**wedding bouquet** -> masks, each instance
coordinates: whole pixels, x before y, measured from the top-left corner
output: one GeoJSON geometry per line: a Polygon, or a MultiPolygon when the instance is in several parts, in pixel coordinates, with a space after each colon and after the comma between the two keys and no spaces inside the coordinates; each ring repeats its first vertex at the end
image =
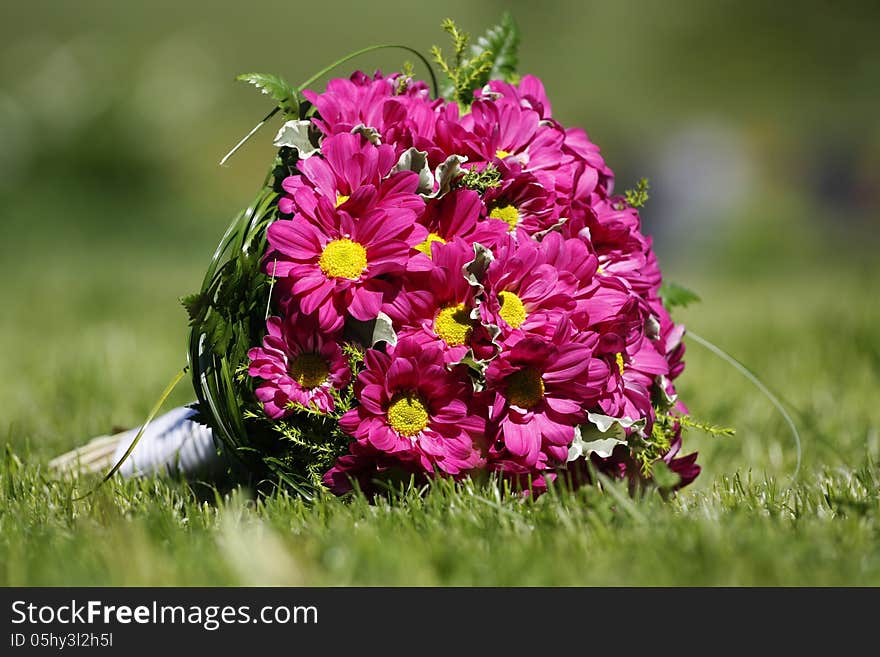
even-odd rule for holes
{"type": "Polygon", "coordinates": [[[432,58],[449,80],[440,91],[415,78],[411,65],[391,75],[358,73],[329,81],[323,91],[293,89],[275,75],[243,75],[275,99],[286,120],[273,141],[278,150],[273,167],[254,203],[235,219],[219,245],[199,292],[183,300],[191,316],[190,363],[201,416],[228,450],[255,471],[306,494],[324,486],[341,495],[356,486],[367,492],[383,481],[493,474],[519,489],[537,493],[558,478],[573,486],[593,482],[598,474],[672,489],[690,483],[699,473],[695,454],[679,457],[684,409],[672,384],[683,369],[683,327],[672,322],[661,292],[661,272],[637,212],[648,196],[646,184],[616,196],[613,173],[583,129],[565,127],[553,116],[551,103],[539,78],[516,73],[518,36],[513,21],[508,18],[473,44],[448,20],[454,53],[449,59],[435,46],[432,58]]]}

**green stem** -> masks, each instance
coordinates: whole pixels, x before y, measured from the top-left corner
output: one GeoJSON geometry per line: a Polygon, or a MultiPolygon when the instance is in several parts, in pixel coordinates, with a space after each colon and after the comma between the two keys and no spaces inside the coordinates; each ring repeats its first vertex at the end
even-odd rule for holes
{"type": "Polygon", "coordinates": [[[175,376],[165,389],[150,411],[145,421],[137,433],[134,439],[124,454],[108,473],[106,474],[98,485],[86,494],[74,499],[77,501],[85,498],[92,494],[105,483],[115,475],[122,465],[129,457],[133,451],[149,425],[161,409],[167,399],[186,374],[188,367],[183,367],[175,376]]]}
{"type": "Polygon", "coordinates": [[[687,335],[695,341],[732,366],[759,389],[779,412],[787,424],[795,440],[796,452],[796,467],[791,481],[796,481],[801,465],[802,452],[801,439],[797,428],[792,418],[780,401],[767,387],[763,382],[742,363],[719,347],[688,329],[687,335]]]}
{"type": "MultiPolygon", "coordinates": [[[[367,47],[353,52],[339,59],[322,69],[297,87],[297,91],[301,92],[314,82],[344,63],[364,54],[383,49],[401,49],[411,53],[418,57],[425,66],[431,79],[432,87],[435,98],[439,96],[439,88],[434,71],[426,57],[416,49],[398,44],[381,44],[367,47]]],[[[282,109],[279,105],[272,110],[220,160],[220,166],[224,166],[229,159],[270,119],[282,109]]]]}
{"type": "Polygon", "coordinates": [[[352,52],[329,65],[301,84],[296,90],[301,92],[311,84],[340,65],[363,54],[383,49],[401,49],[409,52],[417,56],[425,66],[428,71],[431,78],[432,87],[435,98],[439,96],[439,89],[435,74],[428,60],[417,50],[410,47],[398,44],[381,44],[371,46],[352,52]]]}

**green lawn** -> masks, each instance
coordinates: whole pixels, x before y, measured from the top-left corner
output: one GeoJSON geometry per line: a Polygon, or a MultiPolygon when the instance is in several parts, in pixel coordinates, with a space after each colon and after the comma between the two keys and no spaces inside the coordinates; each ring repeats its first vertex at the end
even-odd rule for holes
{"type": "MultiPolygon", "coordinates": [[[[219,585],[223,584],[410,585],[880,585],[880,315],[876,304],[877,268],[849,263],[839,250],[823,260],[814,257],[821,249],[782,259],[777,267],[752,265],[746,252],[710,271],[669,267],[672,277],[699,290],[705,301],[679,313],[679,318],[750,365],[790,405],[803,437],[803,463],[797,482],[791,480],[796,460],[795,443],[773,408],[744,378],[696,344],[690,344],[680,390],[696,418],[737,428],[737,437],[721,439],[690,432],[685,450],[699,449],[704,472],[695,485],[667,503],[655,495],[631,501],[618,488],[549,494],[536,501],[500,497],[492,487],[437,485],[423,497],[412,493],[373,505],[326,498],[310,506],[283,495],[257,500],[245,489],[217,498],[172,481],[113,482],[85,500],[73,500],[88,484],[54,480],[45,467],[49,459],[95,435],[140,422],[167,381],[184,362],[185,316],[174,299],[194,288],[226,220],[223,216],[155,200],[150,205],[72,191],[7,198],[7,235],[0,247],[2,284],[0,422],[7,449],[0,459],[0,585],[219,585]],[[120,217],[114,231],[105,220],[90,223],[88,216],[120,217]],[[66,222],[57,213],[70,212],[77,220],[66,222]]],[[[190,400],[186,383],[174,393],[172,404],[190,400]]]]}

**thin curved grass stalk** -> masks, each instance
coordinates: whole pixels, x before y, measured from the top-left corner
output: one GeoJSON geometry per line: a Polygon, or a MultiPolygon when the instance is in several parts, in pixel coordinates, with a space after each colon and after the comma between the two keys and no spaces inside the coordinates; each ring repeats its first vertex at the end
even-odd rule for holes
{"type": "Polygon", "coordinates": [[[227,161],[268,121],[277,113],[281,110],[281,106],[276,106],[237,143],[219,162],[219,166],[225,166],[227,161]]]}
{"type": "MultiPolygon", "coordinates": [[[[420,59],[426,68],[431,79],[433,93],[435,98],[439,96],[439,88],[435,73],[428,60],[422,53],[412,47],[396,44],[380,44],[367,47],[353,52],[337,60],[319,71],[297,87],[297,91],[301,92],[314,82],[344,63],[364,54],[383,49],[400,49],[410,52],[420,59]]],[[[229,159],[270,119],[281,110],[280,104],[271,111],[220,160],[219,165],[224,166],[229,159]]]]}
{"type": "Polygon", "coordinates": [[[270,312],[272,295],[276,281],[276,278],[274,274],[277,263],[277,256],[273,261],[273,275],[270,280],[270,284],[266,307],[264,318],[266,320],[268,320],[270,312]]]}
{"type": "Polygon", "coordinates": [[[435,74],[427,58],[419,51],[411,47],[398,44],[381,44],[371,46],[352,52],[329,65],[301,84],[296,90],[300,92],[324,75],[330,72],[340,65],[363,54],[383,49],[401,49],[409,52],[417,56],[425,66],[428,71],[431,78],[432,88],[435,98],[439,95],[439,89],[435,74]]]}
{"type": "Polygon", "coordinates": [[[801,465],[802,455],[801,439],[797,428],[793,420],[781,402],[755,374],[734,357],[716,345],[688,329],[687,335],[692,338],[699,344],[732,366],[759,389],[783,417],[789,428],[795,441],[796,451],[796,466],[792,478],[793,483],[797,479],[801,465]]]}
{"type": "Polygon", "coordinates": [[[96,492],[102,485],[112,478],[130,456],[139,442],[149,425],[161,409],[170,395],[186,374],[189,368],[188,366],[184,366],[169,383],[153,406],[129,447],[119,460],[94,488],[84,495],[74,498],[74,501],[82,500],[96,492]]]}

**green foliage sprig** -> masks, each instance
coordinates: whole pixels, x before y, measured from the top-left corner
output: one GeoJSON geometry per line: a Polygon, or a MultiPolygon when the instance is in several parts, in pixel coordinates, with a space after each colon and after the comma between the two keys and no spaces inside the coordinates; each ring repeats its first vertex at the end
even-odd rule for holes
{"type": "Polygon", "coordinates": [[[452,19],[445,19],[442,23],[442,28],[451,36],[453,53],[452,60],[448,60],[439,46],[434,45],[431,50],[433,60],[448,78],[448,83],[441,89],[441,94],[448,99],[456,101],[463,109],[467,109],[473,101],[473,92],[494,78],[515,82],[518,62],[519,31],[510,13],[505,13],[500,24],[490,29],[474,43],[471,43],[470,35],[462,31],[452,19]]]}
{"type": "Polygon", "coordinates": [[[296,119],[299,114],[299,97],[296,89],[290,85],[281,77],[273,74],[261,73],[245,73],[237,76],[236,80],[250,83],[259,89],[262,93],[270,96],[286,114],[296,119]]]}
{"type": "Polygon", "coordinates": [[[678,416],[677,418],[683,427],[696,429],[717,437],[732,437],[737,433],[735,428],[721,426],[697,421],[688,416],[678,416]]]}
{"type": "Polygon", "coordinates": [[[654,476],[654,471],[662,458],[669,450],[679,427],[696,429],[717,437],[733,437],[736,433],[736,429],[714,425],[696,420],[687,415],[657,412],[650,435],[633,434],[629,439],[629,443],[636,461],[640,466],[642,474],[646,477],[654,476]]]}
{"type": "Polygon", "coordinates": [[[629,189],[624,192],[625,199],[628,205],[634,208],[639,208],[644,207],[650,198],[649,194],[650,186],[648,178],[643,177],[639,181],[634,189],[629,189]]]}
{"type": "Polygon", "coordinates": [[[484,195],[488,189],[500,186],[501,182],[501,173],[496,166],[489,162],[483,169],[472,168],[467,170],[461,179],[461,185],[466,188],[477,192],[484,195]]]}

